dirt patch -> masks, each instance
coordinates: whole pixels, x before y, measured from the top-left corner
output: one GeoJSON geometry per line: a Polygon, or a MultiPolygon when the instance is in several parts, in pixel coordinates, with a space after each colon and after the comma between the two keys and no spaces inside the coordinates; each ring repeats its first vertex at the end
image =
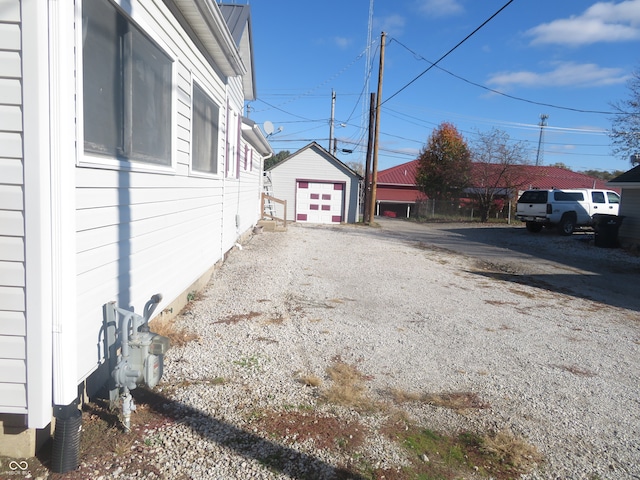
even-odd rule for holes
{"type": "Polygon", "coordinates": [[[267,412],[253,425],[268,435],[288,444],[295,442],[302,443],[311,439],[317,448],[347,452],[353,452],[362,446],[368,432],[367,428],[358,422],[348,422],[340,418],[320,415],[314,412],[283,411],[285,412],[267,412]]]}
{"type": "Polygon", "coordinates": [[[253,311],[245,314],[237,314],[231,315],[220,320],[213,322],[215,324],[226,324],[226,325],[238,323],[242,321],[247,321],[257,317],[262,314],[258,312],[253,311]]]}

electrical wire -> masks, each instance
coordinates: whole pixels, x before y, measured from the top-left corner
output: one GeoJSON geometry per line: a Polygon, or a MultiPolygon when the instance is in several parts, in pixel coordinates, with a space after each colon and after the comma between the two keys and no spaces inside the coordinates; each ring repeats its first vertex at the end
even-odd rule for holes
{"type": "Polygon", "coordinates": [[[393,38],[389,41],[397,43],[411,53],[415,57],[429,63],[433,67],[437,68],[445,73],[466,83],[504,97],[523,102],[535,105],[543,106],[551,108],[569,111],[581,113],[585,113],[609,115],[615,115],[622,114],[621,112],[617,112],[594,110],[576,108],[557,105],[543,102],[535,101],[512,95],[499,91],[478,83],[471,81],[446,69],[437,65],[411,49],[395,38],[393,38]]]}
{"type": "MultiPolygon", "coordinates": [[[[256,100],[267,105],[268,106],[281,112],[294,117],[299,118],[305,121],[314,122],[321,121],[319,120],[314,120],[292,113],[284,110],[277,106],[271,104],[259,98],[256,100]]],[[[253,113],[258,113],[255,111],[253,111],[253,113]]]]}
{"type": "MultiPolygon", "coordinates": [[[[321,83],[314,87],[299,95],[294,97],[278,106],[282,106],[293,102],[301,98],[308,96],[313,92],[318,89],[324,86],[338,77],[348,70],[350,68],[365,55],[370,46],[367,46],[360,54],[347,65],[339,71],[321,83]]],[[[267,103],[270,107],[275,108],[281,111],[278,107],[271,105],[267,103]]],[[[260,113],[264,111],[264,110],[260,111],[256,111],[255,113],[260,113]]]]}
{"type": "Polygon", "coordinates": [[[510,0],[498,10],[457,44],[448,51],[426,69],[413,79],[385,100],[379,105],[382,105],[392,99],[411,85],[435,66],[459,47],[480,30],[510,5],[515,0],[510,0]]]}

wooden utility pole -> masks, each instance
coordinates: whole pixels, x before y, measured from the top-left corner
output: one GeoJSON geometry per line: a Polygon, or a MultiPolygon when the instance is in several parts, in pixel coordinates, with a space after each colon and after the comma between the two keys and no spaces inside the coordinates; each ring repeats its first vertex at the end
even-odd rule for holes
{"type": "Polygon", "coordinates": [[[368,141],[366,154],[364,182],[364,197],[363,201],[364,205],[364,215],[363,222],[369,224],[371,220],[370,213],[370,198],[371,192],[370,188],[371,176],[371,158],[373,145],[374,135],[375,109],[376,94],[372,91],[370,94],[369,121],[368,134],[368,141]]]}
{"type": "Polygon", "coordinates": [[[377,93],[375,119],[375,132],[373,152],[370,204],[370,220],[372,223],[375,216],[377,178],[378,150],[379,142],[380,112],[382,93],[384,63],[385,43],[386,34],[382,31],[381,36],[379,73],[377,93]]]}

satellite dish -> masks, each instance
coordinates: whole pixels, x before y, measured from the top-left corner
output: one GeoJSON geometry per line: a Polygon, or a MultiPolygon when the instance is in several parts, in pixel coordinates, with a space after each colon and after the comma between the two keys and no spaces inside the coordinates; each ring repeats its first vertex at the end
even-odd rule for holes
{"type": "Polygon", "coordinates": [[[267,135],[271,135],[275,132],[273,123],[269,121],[265,121],[263,125],[264,130],[267,135]]]}

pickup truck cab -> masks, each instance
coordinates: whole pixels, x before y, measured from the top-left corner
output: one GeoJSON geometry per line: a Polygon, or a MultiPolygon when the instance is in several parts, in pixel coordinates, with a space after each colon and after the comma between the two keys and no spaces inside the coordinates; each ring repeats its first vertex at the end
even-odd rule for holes
{"type": "Polygon", "coordinates": [[[518,199],[516,211],[516,218],[526,223],[527,230],[531,232],[539,232],[543,226],[550,227],[558,227],[560,234],[571,235],[577,227],[594,225],[593,215],[598,214],[613,215],[618,216],[620,197],[615,191],[590,189],[554,189],[552,190],[527,190],[518,199]]]}

